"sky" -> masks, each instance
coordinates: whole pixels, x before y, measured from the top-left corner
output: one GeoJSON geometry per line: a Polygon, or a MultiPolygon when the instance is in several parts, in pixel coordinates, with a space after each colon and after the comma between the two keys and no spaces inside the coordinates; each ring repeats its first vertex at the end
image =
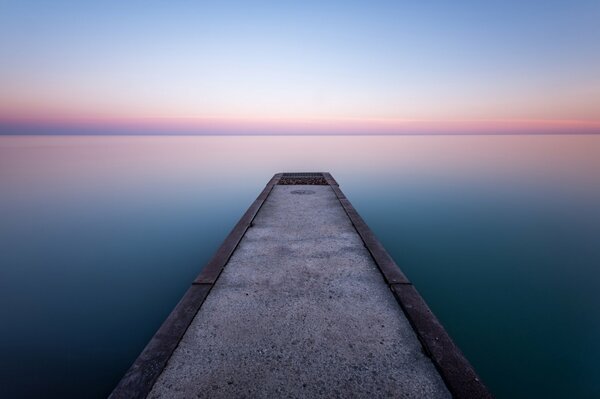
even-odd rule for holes
{"type": "Polygon", "coordinates": [[[97,133],[306,134],[572,133],[600,133],[600,0],[544,1],[295,1],[63,1],[0,0],[0,133],[97,133]]]}

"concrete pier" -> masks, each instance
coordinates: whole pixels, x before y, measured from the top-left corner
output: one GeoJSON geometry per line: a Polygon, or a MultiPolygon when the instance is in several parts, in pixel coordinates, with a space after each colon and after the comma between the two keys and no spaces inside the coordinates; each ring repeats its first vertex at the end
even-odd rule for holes
{"type": "Polygon", "coordinates": [[[111,397],[186,398],[212,398],[393,397],[410,398],[491,397],[468,362],[456,347],[416,291],[345,197],[330,174],[276,174],[249,209],[146,348],[112,393],[111,397]]]}

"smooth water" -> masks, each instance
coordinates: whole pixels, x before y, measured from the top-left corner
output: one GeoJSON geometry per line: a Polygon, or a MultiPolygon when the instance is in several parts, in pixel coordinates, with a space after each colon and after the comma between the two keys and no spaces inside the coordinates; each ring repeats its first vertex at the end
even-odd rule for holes
{"type": "Polygon", "coordinates": [[[281,171],[331,171],[347,195],[422,295],[498,398],[600,397],[600,312],[600,136],[452,136],[326,137],[35,137],[0,137],[0,397],[106,397],[272,174],[281,171]]]}

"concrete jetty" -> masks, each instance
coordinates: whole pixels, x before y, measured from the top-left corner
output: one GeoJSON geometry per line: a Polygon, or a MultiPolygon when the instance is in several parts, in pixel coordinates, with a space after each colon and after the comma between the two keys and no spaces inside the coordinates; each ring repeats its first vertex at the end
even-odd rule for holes
{"type": "Polygon", "coordinates": [[[475,372],[416,291],[344,195],[329,173],[281,173],[275,175],[239,222],[112,393],[110,398],[310,398],[314,397],[482,398],[492,397],[475,372]]]}

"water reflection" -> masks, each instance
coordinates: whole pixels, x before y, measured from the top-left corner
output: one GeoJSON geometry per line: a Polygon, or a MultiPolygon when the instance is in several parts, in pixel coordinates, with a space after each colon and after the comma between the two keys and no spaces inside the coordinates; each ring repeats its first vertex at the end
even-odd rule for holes
{"type": "Polygon", "coordinates": [[[352,137],[0,137],[0,318],[0,394],[10,397],[43,396],[78,397],[83,388],[92,397],[105,397],[149,339],[189,284],[272,174],[279,171],[307,171],[324,170],[332,172],[343,189],[426,299],[498,397],[600,396],[596,359],[600,354],[600,319],[597,315],[600,249],[600,201],[600,136],[445,136],[352,137]]]}

